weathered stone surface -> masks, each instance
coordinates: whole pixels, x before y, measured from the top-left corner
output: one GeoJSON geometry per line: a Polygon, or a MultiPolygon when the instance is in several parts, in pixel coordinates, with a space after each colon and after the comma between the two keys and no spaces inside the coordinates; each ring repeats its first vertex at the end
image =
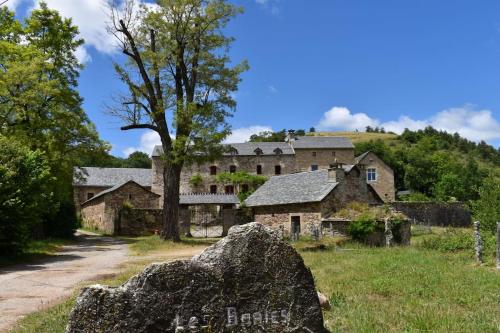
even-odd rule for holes
{"type": "Polygon", "coordinates": [[[256,222],[231,228],[227,237],[212,246],[190,261],[181,261],[152,265],[120,287],[91,286],[82,291],[71,314],[67,332],[233,332],[265,333],[290,332],[320,333],[328,332],[323,326],[323,318],[312,275],[300,256],[291,246],[281,240],[276,233],[256,222]]]}

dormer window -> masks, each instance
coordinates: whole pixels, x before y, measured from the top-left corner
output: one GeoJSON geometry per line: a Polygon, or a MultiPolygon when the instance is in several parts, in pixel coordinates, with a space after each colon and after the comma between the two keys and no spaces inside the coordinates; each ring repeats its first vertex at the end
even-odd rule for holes
{"type": "Polygon", "coordinates": [[[280,148],[276,148],[274,151],[274,152],[276,155],[280,155],[284,153],[283,152],[280,148]]]}
{"type": "Polygon", "coordinates": [[[262,149],[258,148],[257,147],[254,151],[254,153],[258,156],[262,155],[263,153],[262,149]]]}
{"type": "Polygon", "coordinates": [[[238,155],[238,150],[235,148],[233,147],[232,146],[229,150],[230,155],[234,156],[238,155]]]}

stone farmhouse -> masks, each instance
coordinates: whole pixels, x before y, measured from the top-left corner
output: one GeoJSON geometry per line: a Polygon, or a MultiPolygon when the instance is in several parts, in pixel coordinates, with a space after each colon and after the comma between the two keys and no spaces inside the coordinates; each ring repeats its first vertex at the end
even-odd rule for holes
{"type": "MultiPolygon", "coordinates": [[[[318,222],[329,210],[336,209],[350,201],[360,201],[372,204],[394,201],[395,193],[393,171],[371,151],[355,157],[353,144],[349,139],[338,137],[303,136],[289,139],[285,142],[253,142],[229,144],[225,152],[219,159],[209,163],[196,164],[185,167],[181,175],[181,206],[188,207],[195,204],[190,201],[183,202],[183,198],[192,198],[192,194],[205,194],[196,198],[196,204],[207,207],[215,202],[224,202],[223,196],[231,196],[230,201],[234,201],[236,193],[248,191],[248,185],[223,184],[217,183],[217,175],[223,172],[234,173],[241,171],[251,174],[266,176],[269,180],[248,199],[246,204],[255,210],[255,220],[265,222],[270,225],[281,223],[289,228],[292,217],[295,222],[301,216],[300,224],[304,221],[318,222]],[[202,180],[194,185],[191,180],[195,176],[202,180]]],[[[162,210],[163,177],[162,146],[156,146],[152,154],[152,169],[108,168],[80,168],[75,170],[74,185],[75,203],[85,226],[113,233],[118,229],[116,220],[119,211],[125,202],[137,209],[151,209],[162,210]]],[[[222,215],[222,204],[219,210],[222,215]]]]}

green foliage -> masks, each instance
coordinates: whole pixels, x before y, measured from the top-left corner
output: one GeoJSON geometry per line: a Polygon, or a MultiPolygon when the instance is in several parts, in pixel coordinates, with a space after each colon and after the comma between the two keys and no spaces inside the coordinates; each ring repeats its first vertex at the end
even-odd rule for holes
{"type": "Polygon", "coordinates": [[[41,228],[40,224],[43,216],[50,214],[55,210],[54,197],[50,190],[54,180],[50,174],[50,169],[43,153],[39,151],[33,151],[17,142],[0,135],[0,252],[19,252],[29,241],[35,228],[41,228]]]}
{"type": "Polygon", "coordinates": [[[190,178],[189,183],[194,187],[201,186],[199,185],[203,184],[203,177],[199,174],[195,174],[190,178]]]}
{"type": "MultiPolygon", "coordinates": [[[[4,6],[0,10],[0,134],[27,147],[32,151],[42,152],[52,180],[42,189],[40,194],[53,198],[46,203],[47,208],[40,218],[45,236],[69,235],[74,228],[76,219],[72,205],[72,189],[73,167],[78,164],[80,157],[94,150],[104,148],[104,143],[100,141],[94,126],[90,121],[82,108],[82,99],[77,90],[77,81],[81,67],[75,56],[75,50],[84,43],[78,36],[78,28],[72,24],[71,19],[63,19],[56,11],[50,10],[42,1],[40,8],[33,10],[23,24],[4,6]]],[[[25,193],[24,201],[35,200],[39,192],[25,193]]]]}
{"type": "MultiPolygon", "coordinates": [[[[355,151],[357,155],[367,151],[372,151],[394,170],[396,189],[409,189],[422,194],[432,200],[470,202],[478,199],[479,195],[478,190],[487,174],[484,164],[491,166],[500,165],[500,154],[494,148],[483,143],[477,144],[462,138],[457,134],[452,135],[429,127],[424,130],[414,131],[406,130],[399,136],[397,141],[389,141],[375,140],[355,143],[355,151]]],[[[413,201],[418,198],[407,197],[401,199],[413,201]]],[[[370,129],[372,133],[377,129],[370,129]]]]}
{"type": "Polygon", "coordinates": [[[369,213],[363,213],[355,219],[350,222],[347,230],[349,235],[355,240],[361,241],[376,230],[379,224],[369,213]]]}
{"type": "Polygon", "coordinates": [[[419,192],[413,192],[413,193],[401,197],[400,199],[401,201],[418,202],[426,202],[431,201],[433,200],[424,194],[419,192]]]}
{"type": "Polygon", "coordinates": [[[483,182],[482,186],[479,190],[479,198],[472,206],[475,219],[479,220],[483,229],[492,233],[496,233],[496,223],[500,221],[500,179],[491,175],[483,182]]]}
{"type": "MultiPolygon", "coordinates": [[[[474,255],[475,247],[475,242],[473,232],[471,229],[448,228],[443,233],[427,235],[418,243],[418,247],[431,250],[438,250],[444,252],[452,252],[467,251],[471,257],[474,255]]],[[[484,252],[489,256],[493,256],[495,252],[495,245],[496,241],[494,236],[490,233],[482,233],[484,252]]]]}
{"type": "MultiPolygon", "coordinates": [[[[304,129],[299,129],[295,130],[293,129],[288,130],[284,129],[277,132],[268,131],[260,132],[261,133],[251,135],[249,141],[252,142],[285,142],[287,138],[288,132],[292,133],[297,136],[303,136],[306,134],[304,129]]],[[[309,132],[314,132],[315,130],[312,126],[313,131],[309,132]]]]}
{"type": "Polygon", "coordinates": [[[224,172],[220,173],[216,177],[216,182],[223,184],[231,184],[235,185],[239,188],[238,193],[238,199],[242,202],[247,198],[259,187],[267,181],[267,179],[265,176],[249,174],[248,172],[239,171],[235,173],[224,172]],[[248,190],[243,191],[243,185],[248,185],[248,190]]]}

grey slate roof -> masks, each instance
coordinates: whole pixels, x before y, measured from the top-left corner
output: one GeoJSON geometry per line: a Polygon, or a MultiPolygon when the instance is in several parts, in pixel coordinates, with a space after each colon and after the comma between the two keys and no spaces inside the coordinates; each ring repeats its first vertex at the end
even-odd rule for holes
{"type": "MultiPolygon", "coordinates": [[[[253,156],[257,155],[255,150],[259,148],[262,150],[262,155],[275,155],[275,149],[280,148],[283,155],[293,155],[294,151],[292,147],[287,143],[283,142],[248,142],[244,143],[235,143],[223,145],[225,146],[234,148],[238,151],[238,155],[249,156],[253,156]]],[[[160,156],[163,151],[162,146],[156,145],[153,151],[152,156],[160,156]]],[[[230,155],[230,153],[226,153],[223,155],[230,155]]]]}
{"type": "Polygon", "coordinates": [[[82,186],[113,186],[126,183],[127,181],[132,180],[142,186],[150,187],[152,183],[152,169],[126,168],[109,168],[87,167],[83,167],[81,168],[75,168],[74,174],[73,185],[82,186]]]}
{"type": "Polygon", "coordinates": [[[294,149],[317,149],[346,148],[350,149],[354,148],[353,144],[348,138],[342,137],[315,136],[301,136],[290,142],[294,149]]]}
{"type": "Polygon", "coordinates": [[[355,163],[358,164],[371,152],[369,151],[368,151],[364,153],[355,158],[355,163]]]}
{"type": "Polygon", "coordinates": [[[218,194],[203,193],[199,194],[180,194],[180,204],[183,205],[209,204],[215,204],[213,205],[222,204],[239,204],[240,202],[236,195],[232,194],[218,194]]]}
{"type": "Polygon", "coordinates": [[[132,180],[130,180],[116,185],[110,188],[105,190],[98,193],[90,199],[89,199],[81,204],[83,205],[87,203],[105,195],[113,192],[117,190],[125,185],[129,183],[133,183],[140,187],[144,189],[144,191],[147,191],[152,193],[159,197],[161,195],[159,195],[148,190],[143,188],[141,185],[136,182],[132,180]]]}
{"type": "Polygon", "coordinates": [[[317,170],[319,171],[304,172],[272,177],[263,185],[254,192],[244,203],[250,207],[300,203],[315,202],[320,202],[337,186],[338,182],[333,182],[328,179],[328,170],[317,170]]]}

